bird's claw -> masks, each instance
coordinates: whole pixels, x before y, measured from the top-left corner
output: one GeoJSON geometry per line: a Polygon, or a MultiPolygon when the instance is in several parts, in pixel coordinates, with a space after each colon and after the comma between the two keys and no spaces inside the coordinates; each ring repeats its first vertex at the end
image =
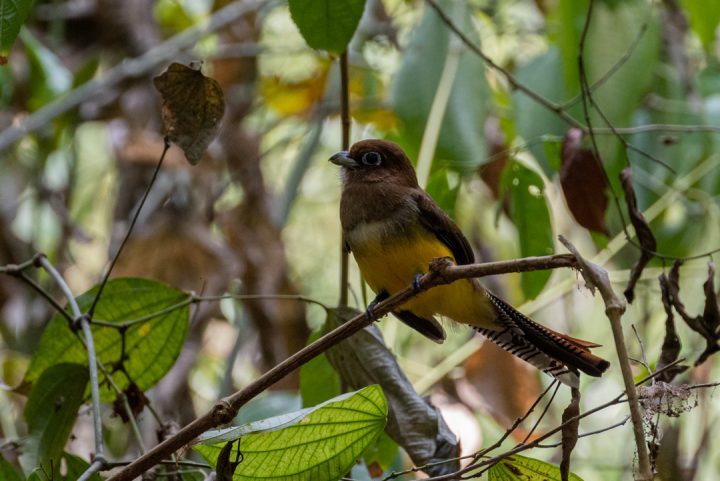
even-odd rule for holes
{"type": "Polygon", "coordinates": [[[421,290],[421,279],[423,278],[423,274],[421,273],[417,273],[413,279],[412,285],[415,292],[417,292],[421,290]]]}
{"type": "Polygon", "coordinates": [[[381,302],[389,297],[389,295],[386,291],[382,291],[369,303],[366,309],[365,314],[366,318],[370,320],[375,319],[375,315],[374,310],[377,305],[381,302]]]}

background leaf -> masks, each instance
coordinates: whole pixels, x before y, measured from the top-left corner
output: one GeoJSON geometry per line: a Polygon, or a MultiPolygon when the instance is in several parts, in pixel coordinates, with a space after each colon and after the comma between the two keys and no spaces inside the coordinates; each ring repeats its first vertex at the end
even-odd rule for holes
{"type": "MultiPolygon", "coordinates": [[[[550,255],[554,253],[553,232],[548,209],[544,195],[544,183],[542,177],[535,172],[518,161],[511,161],[503,173],[502,184],[510,200],[510,216],[517,229],[521,257],[550,255]]],[[[521,286],[526,297],[533,298],[539,294],[549,279],[552,271],[538,271],[522,273],[521,286]]]]}
{"type": "Polygon", "coordinates": [[[10,48],[14,42],[22,26],[27,18],[34,0],[3,0],[0,4],[0,56],[6,56],[10,48]]]}
{"type": "Polygon", "coordinates": [[[6,459],[0,454],[0,478],[4,481],[23,481],[24,478],[20,475],[6,459]]]}
{"type": "MultiPolygon", "coordinates": [[[[427,120],[437,89],[449,49],[460,49],[460,59],[444,115],[435,152],[433,169],[449,166],[453,169],[468,172],[485,161],[484,123],[486,114],[487,91],[484,63],[464,46],[452,40],[453,36],[432,8],[425,6],[422,19],[414,30],[409,44],[403,54],[402,63],[393,83],[391,101],[397,116],[401,123],[398,141],[411,159],[416,159],[425,131],[427,120]]],[[[472,13],[466,2],[439,1],[440,6],[457,21],[462,31],[479,44],[471,18],[472,13]]]]}
{"type": "MultiPolygon", "coordinates": [[[[108,367],[113,366],[121,360],[122,346],[125,346],[124,369],[140,390],[144,391],[153,386],[166,374],[175,362],[186,337],[189,310],[187,305],[174,309],[169,309],[188,300],[187,294],[157,281],[131,278],[111,279],[106,285],[102,296],[96,307],[94,319],[117,324],[142,318],[146,320],[132,324],[126,331],[124,344],[119,329],[93,324],[92,328],[98,360],[108,367]]],[[[34,383],[46,369],[58,363],[69,362],[87,365],[87,353],[83,344],[70,328],[64,317],[55,315],[45,330],[31,361],[24,381],[34,383]]],[[[81,310],[85,312],[90,307],[97,291],[96,287],[77,298],[81,310]]],[[[101,398],[105,401],[113,401],[117,394],[101,379],[101,398]]],[[[118,371],[113,374],[114,382],[124,391],[131,382],[124,373],[118,371]]]]}
{"type": "Polygon", "coordinates": [[[289,0],[288,5],[294,22],[300,31],[303,37],[310,47],[321,50],[327,50],[336,54],[341,54],[345,51],[361,19],[365,5],[365,0],[289,0]]]}
{"type": "Polygon", "coordinates": [[[60,469],[60,460],[66,443],[76,419],[78,409],[82,403],[89,376],[87,367],[77,364],[64,363],[54,365],[43,372],[31,391],[23,414],[28,426],[29,435],[21,461],[27,472],[36,467],[42,467],[48,473],[60,469]]]}
{"type": "MultiPolygon", "coordinates": [[[[344,396],[338,401],[330,402],[314,410],[294,424],[279,430],[245,435],[239,442],[244,459],[237,468],[233,477],[235,481],[262,479],[266,481],[334,481],[349,470],[371,442],[381,433],[385,424],[388,408],[381,387],[374,385],[344,396]]],[[[223,444],[194,446],[194,448],[214,467],[223,444]]],[[[234,459],[238,448],[236,443],[229,459],[234,459]]]]}

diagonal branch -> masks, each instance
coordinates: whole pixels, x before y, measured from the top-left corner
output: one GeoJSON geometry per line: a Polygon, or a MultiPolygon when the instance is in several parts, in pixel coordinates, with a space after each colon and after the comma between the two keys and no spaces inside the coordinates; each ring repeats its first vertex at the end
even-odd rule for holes
{"type": "Polygon", "coordinates": [[[281,362],[245,388],[217,402],[207,414],[190,423],[175,434],[156,446],[113,476],[107,481],[130,481],[157,464],[174,452],[191,442],[198,436],[209,429],[231,422],[241,407],[271,386],[310,360],[369,325],[377,319],[389,313],[419,294],[433,287],[466,278],[480,277],[504,273],[520,272],[568,267],[577,268],[577,261],[572,255],[563,254],[553,256],[533,257],[514,260],[459,266],[454,266],[448,258],[434,259],[430,266],[430,271],[419,280],[418,287],[411,285],[378,304],[373,310],[373,317],[368,317],[362,313],[281,362]]]}

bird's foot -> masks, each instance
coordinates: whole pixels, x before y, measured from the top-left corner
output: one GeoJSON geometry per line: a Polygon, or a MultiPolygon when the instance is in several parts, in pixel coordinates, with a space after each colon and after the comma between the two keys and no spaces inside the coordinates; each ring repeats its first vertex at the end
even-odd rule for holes
{"type": "Polygon", "coordinates": [[[417,273],[413,279],[412,285],[415,292],[419,292],[421,289],[421,279],[423,278],[424,274],[420,273],[417,273]]]}
{"type": "Polygon", "coordinates": [[[381,291],[368,305],[365,312],[366,319],[375,319],[374,309],[379,303],[383,301],[389,297],[389,293],[386,291],[381,291]]]}

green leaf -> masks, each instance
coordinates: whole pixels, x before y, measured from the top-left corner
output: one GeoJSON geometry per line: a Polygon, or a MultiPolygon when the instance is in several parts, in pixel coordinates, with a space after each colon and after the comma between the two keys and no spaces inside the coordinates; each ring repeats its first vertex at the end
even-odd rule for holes
{"type": "Polygon", "coordinates": [[[69,89],[72,84],[72,74],[63,64],[57,54],[46,47],[27,29],[23,29],[20,34],[23,43],[28,57],[30,67],[29,84],[31,96],[28,102],[30,110],[34,111],[42,107],[69,89]]]}
{"type": "MultiPolygon", "coordinates": [[[[531,458],[518,455],[516,455],[503,459],[488,470],[488,481],[561,481],[561,476],[559,467],[548,463],[531,458]]],[[[573,473],[569,473],[568,481],[583,481],[580,477],[573,473]]]]}
{"type": "MultiPolygon", "coordinates": [[[[120,328],[93,324],[92,329],[98,360],[108,367],[112,367],[120,363],[124,345],[124,356],[123,365],[130,379],[120,370],[114,370],[112,377],[121,390],[125,390],[132,380],[140,390],[145,391],[157,383],[172,367],[179,354],[187,334],[189,310],[189,295],[157,281],[133,278],[111,279],[106,285],[102,296],[95,309],[94,320],[115,324],[128,323],[123,340],[120,328]]],[[[79,336],[70,329],[64,317],[55,315],[45,330],[25,376],[25,382],[34,383],[46,369],[58,363],[69,362],[87,365],[87,352],[79,336]]],[[[86,312],[91,305],[97,291],[96,287],[77,298],[81,311],[86,312]]],[[[101,377],[101,398],[105,401],[114,401],[116,394],[101,377]]]]}
{"type": "Polygon", "coordinates": [[[22,481],[23,478],[4,457],[0,453],[0,480],[7,481],[22,481]]]}
{"type": "Polygon", "coordinates": [[[374,472],[376,469],[383,473],[389,469],[397,456],[399,449],[398,444],[384,431],[368,448],[363,457],[368,470],[373,473],[373,477],[377,477],[374,472]]]}
{"type": "Polygon", "coordinates": [[[715,37],[718,26],[720,23],[720,2],[703,0],[682,0],[682,5],[685,9],[689,18],[690,26],[693,31],[697,34],[701,41],[703,46],[708,51],[710,52],[715,42],[715,37]]]}
{"type": "Polygon", "coordinates": [[[89,377],[87,367],[77,364],[63,363],[55,365],[44,371],[31,390],[24,412],[24,417],[28,425],[29,435],[21,461],[26,470],[41,466],[46,472],[51,473],[51,463],[55,470],[59,469],[61,456],[77,416],[77,412],[83,401],[84,393],[89,377]]]}
{"type": "MultiPolygon", "coordinates": [[[[64,475],[57,478],[59,481],[75,481],[90,467],[90,463],[79,457],[66,452],[63,457],[65,461],[66,471],[64,475]]],[[[88,478],[88,481],[102,481],[102,479],[98,473],[95,473],[88,478]]]]}
{"type": "MultiPolygon", "coordinates": [[[[448,55],[460,55],[459,63],[455,72],[436,145],[433,170],[442,166],[462,171],[471,171],[485,161],[486,149],[484,138],[484,125],[489,94],[485,79],[485,68],[482,60],[457,40],[433,9],[425,5],[422,19],[414,29],[411,39],[402,56],[403,60],[392,87],[391,103],[401,124],[398,140],[411,159],[417,159],[418,149],[422,142],[432,105],[435,98],[448,55]]],[[[443,10],[452,17],[463,32],[479,45],[478,35],[472,22],[472,11],[468,2],[444,1],[438,2],[443,10]]]]}
{"type": "Polygon", "coordinates": [[[0,56],[6,56],[10,48],[13,44],[22,26],[27,18],[34,0],[2,0],[0,3],[0,56]]]}
{"type": "Polygon", "coordinates": [[[425,189],[442,209],[453,218],[455,217],[455,209],[458,195],[460,188],[460,180],[457,173],[450,171],[446,168],[438,168],[430,175],[427,185],[425,189]]]}
{"type": "MultiPolygon", "coordinates": [[[[300,391],[302,398],[302,403],[303,407],[313,406],[339,395],[342,391],[340,378],[329,362],[326,355],[323,353],[303,365],[300,369],[300,391]]],[[[310,335],[307,343],[310,344],[319,338],[324,334],[323,330],[318,330],[310,335]]]]}
{"type": "MultiPolygon", "coordinates": [[[[522,257],[550,255],[554,253],[553,234],[549,213],[544,194],[544,182],[539,174],[517,161],[512,161],[504,170],[501,182],[503,188],[510,198],[510,216],[517,229],[520,247],[520,253],[522,257]]],[[[526,297],[532,299],[540,293],[550,277],[551,271],[537,271],[522,273],[521,286],[526,297]]]]}
{"type": "Polygon", "coordinates": [[[327,50],[336,54],[341,54],[345,51],[361,19],[365,5],[365,0],[288,0],[289,7],[292,18],[308,45],[314,49],[327,50]]]}
{"type": "MultiPolygon", "coordinates": [[[[380,387],[375,384],[358,391],[339,396],[319,406],[237,427],[209,432],[201,437],[203,443],[221,443],[209,445],[200,445],[195,448],[213,467],[225,442],[240,437],[239,446],[244,459],[238,466],[233,477],[234,481],[244,481],[260,479],[267,481],[335,481],[350,469],[372,441],[382,432],[387,418],[387,403],[380,387]]],[[[231,460],[237,456],[238,442],[230,455],[231,460]]]]}

